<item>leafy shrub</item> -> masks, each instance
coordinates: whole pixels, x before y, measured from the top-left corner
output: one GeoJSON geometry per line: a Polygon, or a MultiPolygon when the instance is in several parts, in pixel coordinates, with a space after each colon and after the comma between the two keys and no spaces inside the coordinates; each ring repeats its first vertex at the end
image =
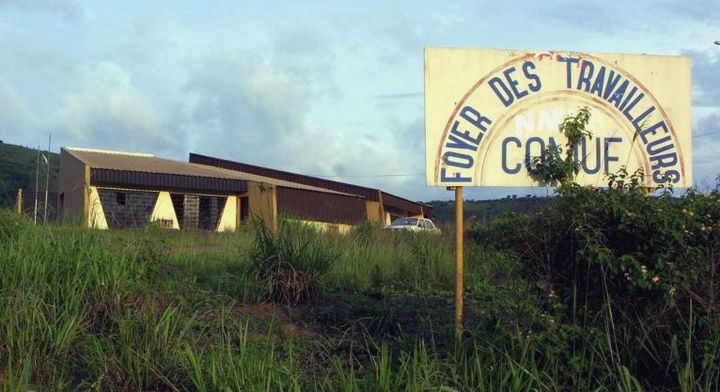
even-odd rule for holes
{"type": "Polygon", "coordinates": [[[311,228],[288,222],[281,222],[278,232],[274,232],[262,223],[255,221],[255,240],[248,267],[247,273],[263,286],[260,296],[273,302],[289,305],[295,305],[310,300],[320,289],[320,282],[339,256],[322,239],[322,235],[311,228]]]}
{"type": "MultiPolygon", "coordinates": [[[[589,343],[581,337],[601,333],[607,343],[601,349],[608,365],[616,369],[618,378],[625,369],[649,386],[679,384],[680,371],[689,364],[708,380],[718,380],[718,349],[715,342],[719,340],[720,270],[720,191],[701,194],[691,190],[677,199],[668,190],[656,197],[647,197],[638,173],[632,175],[622,172],[611,178],[608,189],[597,190],[569,183],[560,187],[554,206],[533,216],[510,214],[487,228],[477,227],[470,229],[469,236],[475,242],[511,253],[522,261],[524,267],[522,272],[529,280],[537,282],[536,293],[545,300],[544,308],[566,326],[565,331],[581,329],[567,342],[569,346],[589,343]]],[[[693,380],[690,388],[698,387],[703,380],[693,380]]],[[[563,335],[556,329],[553,333],[556,338],[563,335]]]]}
{"type": "Polygon", "coordinates": [[[572,182],[575,176],[579,171],[580,167],[580,163],[575,157],[576,149],[579,142],[584,138],[592,138],[592,132],[586,129],[591,115],[589,107],[582,107],[576,115],[566,117],[560,125],[560,130],[567,139],[567,143],[565,147],[565,157],[562,158],[563,148],[558,146],[552,145],[544,151],[542,156],[534,157],[532,161],[532,166],[529,171],[531,175],[546,184],[551,184],[558,183],[563,184],[572,182]]]}
{"type": "MultiPolygon", "coordinates": [[[[600,190],[578,186],[573,180],[579,164],[573,153],[580,139],[592,136],[588,128],[590,109],[582,108],[578,114],[566,118],[560,127],[568,140],[563,160],[559,147],[552,146],[540,157],[534,158],[530,174],[542,183],[559,184],[556,204],[533,217],[510,214],[487,229],[477,228],[471,230],[471,236],[478,242],[512,253],[524,262],[526,278],[536,282],[539,295],[546,298],[545,309],[554,312],[562,323],[558,327],[546,326],[546,336],[550,337],[543,347],[557,347],[564,340],[569,348],[566,353],[553,351],[551,357],[572,365],[571,374],[598,374],[597,361],[587,359],[597,356],[606,376],[624,390],[633,390],[645,385],[652,388],[674,386],[680,389],[717,389],[720,383],[720,349],[717,345],[720,340],[720,284],[717,279],[720,268],[720,225],[720,194],[717,189],[706,196],[690,190],[680,198],[673,198],[672,189],[663,191],[659,197],[648,197],[642,170],[629,175],[625,168],[609,176],[608,189],[600,190]],[[577,345],[583,347],[581,357],[575,355],[577,345]]],[[[575,378],[573,385],[580,387],[575,378]]]]}

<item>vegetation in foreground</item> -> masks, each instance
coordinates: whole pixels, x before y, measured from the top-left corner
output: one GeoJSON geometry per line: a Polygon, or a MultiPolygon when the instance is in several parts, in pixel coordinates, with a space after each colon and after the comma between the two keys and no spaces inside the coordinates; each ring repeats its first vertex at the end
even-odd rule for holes
{"type": "Polygon", "coordinates": [[[453,334],[453,239],[448,231],[441,237],[389,232],[363,225],[346,235],[323,235],[302,227],[285,224],[277,235],[258,227],[231,234],[172,232],[152,227],[134,231],[101,232],[69,227],[35,227],[9,211],[0,214],[0,382],[3,390],[128,390],[269,391],[292,390],[356,391],[643,390],[717,390],[720,386],[720,257],[720,192],[646,198],[635,178],[618,177],[608,190],[594,190],[573,185],[563,186],[553,204],[535,215],[509,214],[487,225],[469,227],[466,254],[466,334],[457,340],[453,334]]]}

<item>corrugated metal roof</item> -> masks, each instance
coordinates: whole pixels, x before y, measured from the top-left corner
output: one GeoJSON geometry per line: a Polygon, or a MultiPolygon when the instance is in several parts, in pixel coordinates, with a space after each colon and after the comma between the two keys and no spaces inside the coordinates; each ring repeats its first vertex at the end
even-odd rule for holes
{"type": "Polygon", "coordinates": [[[305,185],[312,186],[344,193],[362,196],[368,200],[375,201],[379,201],[379,190],[341,182],[295,173],[237,162],[223,159],[206,156],[194,153],[190,153],[189,158],[190,162],[246,173],[250,173],[263,176],[305,185]]]}
{"type": "Polygon", "coordinates": [[[189,158],[190,162],[246,173],[251,173],[264,176],[322,188],[352,194],[363,196],[368,200],[379,201],[381,192],[382,192],[383,205],[399,211],[405,211],[417,214],[429,214],[432,208],[424,204],[415,202],[377,189],[320,178],[279,170],[258,166],[203,155],[194,153],[190,153],[189,158]]]}
{"type": "Polygon", "coordinates": [[[90,168],[91,184],[98,186],[111,187],[121,187],[140,188],[150,190],[169,190],[190,192],[232,194],[243,193],[247,191],[247,180],[194,176],[136,171],[104,169],[90,168]]]}
{"type": "Polygon", "coordinates": [[[402,211],[407,211],[416,214],[421,215],[419,214],[425,215],[429,210],[428,206],[421,204],[399,197],[395,195],[383,192],[382,197],[383,203],[386,208],[390,208],[402,211]]]}
{"type": "MultiPolygon", "coordinates": [[[[338,192],[322,188],[242,172],[210,166],[166,159],[147,154],[143,154],[74,148],[62,148],[67,152],[93,169],[103,169],[102,172],[113,171],[132,173],[150,173],[177,176],[183,176],[230,180],[260,182],[290,188],[307,190],[317,192],[336,194],[359,197],[353,194],[338,192]]],[[[132,182],[132,178],[126,178],[123,185],[131,185],[128,181],[132,182]]],[[[139,185],[147,185],[147,176],[142,176],[144,180],[139,185]]],[[[101,177],[106,179],[114,177],[106,174],[101,177]]],[[[236,189],[235,186],[228,189],[236,189]]]]}

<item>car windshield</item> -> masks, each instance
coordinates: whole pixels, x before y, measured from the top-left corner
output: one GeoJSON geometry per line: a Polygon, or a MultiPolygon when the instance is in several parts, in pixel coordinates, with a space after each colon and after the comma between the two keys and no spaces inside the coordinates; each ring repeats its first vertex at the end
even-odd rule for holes
{"type": "Polygon", "coordinates": [[[418,222],[418,218],[399,218],[392,222],[391,226],[416,226],[418,222]]]}

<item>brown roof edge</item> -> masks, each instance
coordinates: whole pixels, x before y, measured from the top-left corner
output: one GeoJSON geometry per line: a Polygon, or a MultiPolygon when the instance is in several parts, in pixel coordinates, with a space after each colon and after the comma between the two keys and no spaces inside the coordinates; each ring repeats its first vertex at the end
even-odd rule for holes
{"type": "Polygon", "coordinates": [[[304,187],[284,185],[279,185],[279,184],[275,187],[280,188],[297,190],[319,194],[325,194],[339,196],[339,197],[354,198],[360,199],[364,201],[366,198],[360,195],[353,194],[349,193],[338,192],[330,190],[313,187],[304,187]]]}
{"type": "Polygon", "coordinates": [[[372,201],[380,201],[380,192],[388,196],[392,199],[399,199],[389,203],[383,200],[384,203],[392,207],[417,212],[428,211],[432,208],[424,204],[415,202],[377,189],[320,178],[274,169],[208,156],[191,152],[189,155],[189,162],[219,167],[234,170],[242,171],[304,184],[349,193],[359,194],[372,201]]]}
{"type": "Polygon", "coordinates": [[[431,205],[421,202],[414,201],[406,198],[404,198],[388,192],[383,191],[381,192],[385,195],[389,195],[392,197],[411,203],[421,206],[425,209],[430,209],[434,208],[431,205]]]}
{"type": "Polygon", "coordinates": [[[185,191],[196,192],[213,192],[227,194],[243,193],[247,191],[247,181],[243,180],[229,179],[177,174],[143,172],[135,171],[91,168],[91,184],[99,186],[117,186],[140,187],[148,189],[185,191]]]}
{"type": "Polygon", "coordinates": [[[382,192],[383,206],[393,208],[399,210],[412,212],[416,214],[426,215],[432,208],[424,204],[415,202],[409,200],[386,192],[382,192]]]}
{"type": "Polygon", "coordinates": [[[117,182],[122,185],[131,185],[133,181],[137,181],[139,185],[148,186],[153,185],[153,181],[157,182],[156,186],[165,186],[165,184],[173,184],[184,189],[192,189],[200,184],[209,186],[214,190],[220,190],[231,189],[236,190],[243,189],[246,181],[258,182],[325,193],[340,194],[356,198],[355,194],[302,184],[262,175],[234,170],[212,165],[191,163],[166,159],[147,154],[80,148],[62,147],[62,153],[68,154],[91,168],[96,175],[95,181],[102,182],[106,184],[117,182]],[[243,185],[229,185],[234,181],[241,181],[243,185]]]}
{"type": "Polygon", "coordinates": [[[379,190],[371,188],[300,174],[233,161],[190,152],[189,157],[189,162],[254,174],[317,187],[345,193],[355,194],[363,197],[374,202],[379,200],[379,190]]]}

